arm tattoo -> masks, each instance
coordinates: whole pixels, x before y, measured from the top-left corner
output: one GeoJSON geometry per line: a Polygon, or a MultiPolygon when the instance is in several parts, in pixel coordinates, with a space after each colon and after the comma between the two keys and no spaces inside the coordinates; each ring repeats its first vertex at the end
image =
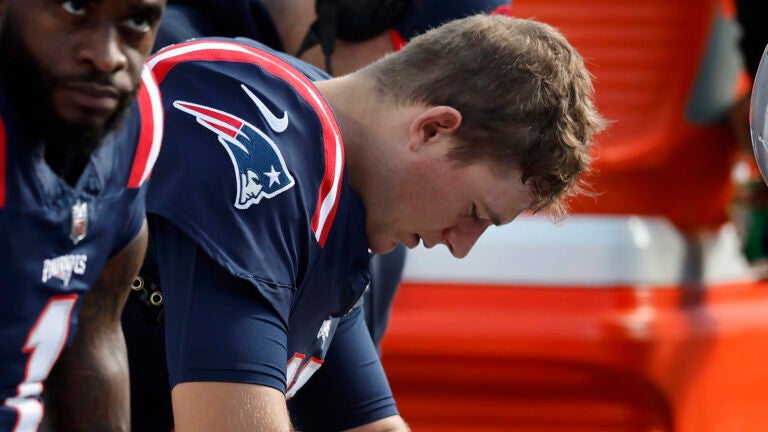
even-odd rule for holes
{"type": "Polygon", "coordinates": [[[130,403],[127,353],[121,325],[121,313],[130,291],[130,286],[142,263],[147,245],[146,221],[139,234],[129,245],[108,261],[94,287],[84,297],[78,316],[79,323],[77,332],[71,345],[64,350],[45,383],[44,396],[46,416],[43,426],[56,431],[130,431],[130,403]]]}

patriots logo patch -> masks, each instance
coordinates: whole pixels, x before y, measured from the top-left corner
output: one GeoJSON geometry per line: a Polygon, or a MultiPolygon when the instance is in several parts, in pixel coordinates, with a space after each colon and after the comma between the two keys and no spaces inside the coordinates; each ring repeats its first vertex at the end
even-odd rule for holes
{"type": "MultiPolygon", "coordinates": [[[[218,136],[218,140],[226,150],[233,164],[237,180],[237,195],[234,202],[235,208],[244,210],[266,198],[271,198],[293,187],[295,182],[286,165],[281,153],[273,141],[261,130],[243,119],[217,109],[189,102],[177,100],[172,105],[179,110],[195,117],[197,122],[218,136]]],[[[245,86],[240,86],[254,103],[270,128],[277,133],[283,133],[288,127],[288,114],[284,111],[281,117],[275,116],[263,102],[245,86]]]]}

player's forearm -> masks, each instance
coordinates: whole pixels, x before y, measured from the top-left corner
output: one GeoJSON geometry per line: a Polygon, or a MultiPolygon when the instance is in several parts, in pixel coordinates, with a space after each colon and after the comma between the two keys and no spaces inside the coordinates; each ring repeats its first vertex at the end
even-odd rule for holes
{"type": "Polygon", "coordinates": [[[64,351],[45,384],[44,396],[45,404],[45,430],[56,431],[130,431],[130,404],[127,356],[122,332],[119,328],[110,335],[100,335],[94,338],[90,331],[78,332],[72,345],[64,351]]]}
{"type": "Polygon", "coordinates": [[[85,295],[78,315],[79,325],[72,343],[62,354],[46,381],[44,390],[45,412],[44,430],[61,431],[130,431],[130,400],[128,367],[126,347],[120,322],[122,310],[130,290],[130,286],[141,265],[147,246],[146,224],[139,234],[126,248],[109,260],[95,286],[85,295]]]}
{"type": "Polygon", "coordinates": [[[283,392],[269,387],[242,383],[210,382],[187,382],[176,385],[172,390],[175,427],[175,432],[199,432],[216,431],[239,432],[265,431],[274,432],[293,432],[283,392]]]}

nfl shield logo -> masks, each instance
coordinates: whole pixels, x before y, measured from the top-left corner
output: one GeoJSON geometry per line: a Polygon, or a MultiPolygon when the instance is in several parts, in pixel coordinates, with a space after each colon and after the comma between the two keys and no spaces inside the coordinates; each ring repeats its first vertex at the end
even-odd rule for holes
{"type": "Polygon", "coordinates": [[[87,202],[83,202],[77,201],[72,208],[72,226],[70,235],[70,239],[76,244],[86,237],[88,222],[88,209],[87,202]]]}

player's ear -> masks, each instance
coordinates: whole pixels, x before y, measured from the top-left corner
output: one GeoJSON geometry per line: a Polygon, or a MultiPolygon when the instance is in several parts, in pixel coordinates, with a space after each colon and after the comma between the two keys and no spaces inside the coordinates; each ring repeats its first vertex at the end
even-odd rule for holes
{"type": "Polygon", "coordinates": [[[438,141],[442,136],[454,134],[461,124],[462,116],[460,112],[454,108],[449,106],[435,106],[427,109],[416,117],[411,124],[411,149],[416,150],[419,146],[432,143],[438,141]]]}

